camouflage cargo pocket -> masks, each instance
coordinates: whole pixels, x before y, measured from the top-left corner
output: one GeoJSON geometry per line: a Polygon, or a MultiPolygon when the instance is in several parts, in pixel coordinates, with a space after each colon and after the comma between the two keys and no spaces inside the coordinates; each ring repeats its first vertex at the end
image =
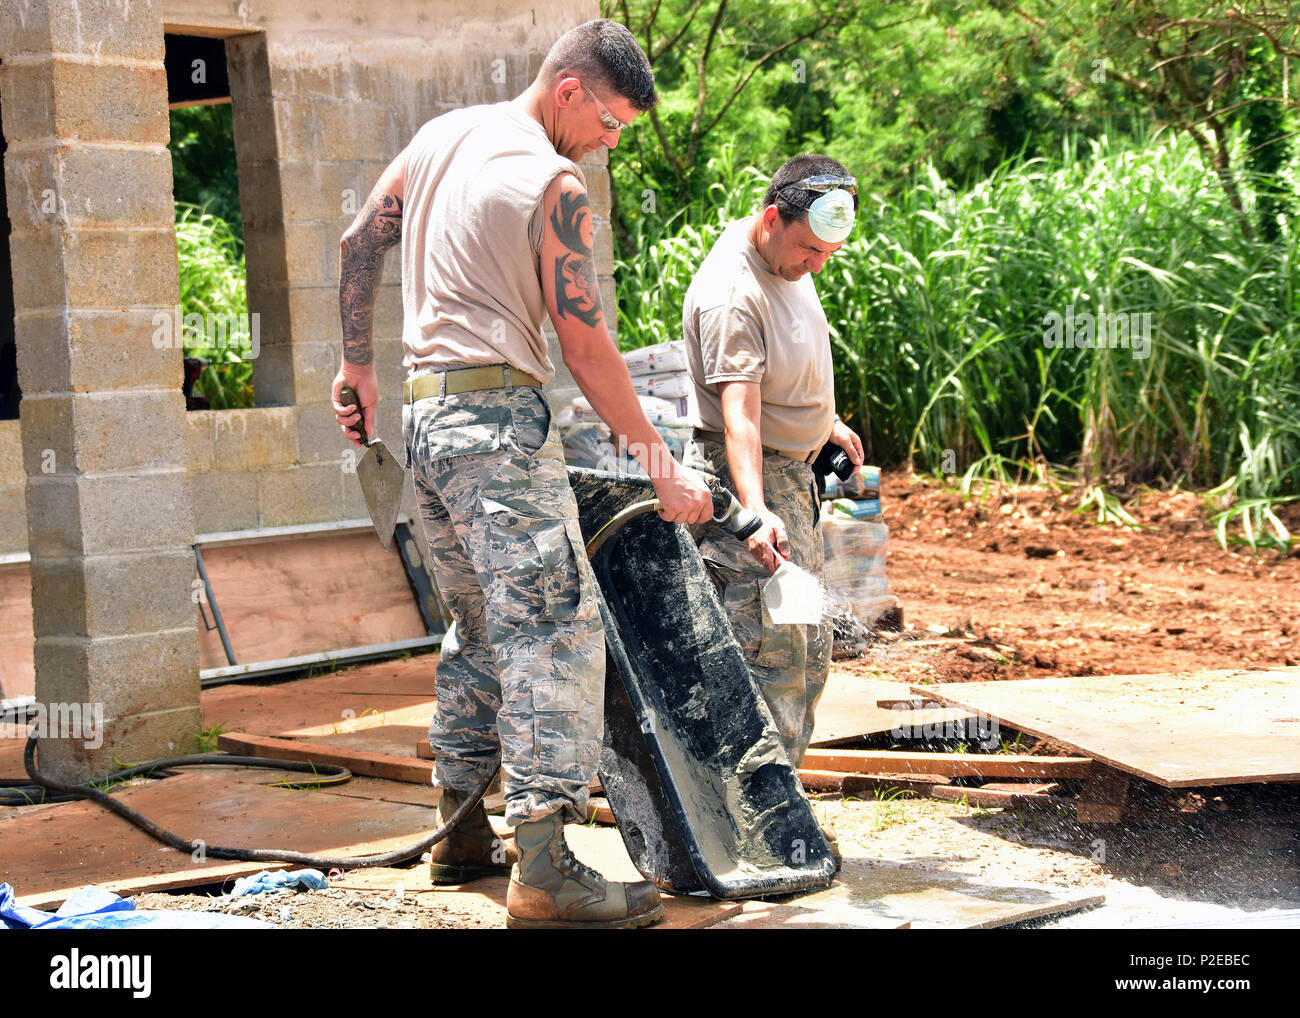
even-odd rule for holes
{"type": "Polygon", "coordinates": [[[529,457],[534,457],[543,449],[551,435],[552,416],[549,404],[542,392],[534,388],[518,387],[511,390],[510,407],[515,443],[519,449],[529,457]]]}
{"type": "Polygon", "coordinates": [[[794,657],[794,627],[774,625],[763,603],[761,593],[763,581],[744,580],[724,585],[720,599],[748,663],[762,667],[784,667],[794,657]]]}
{"type": "Polygon", "coordinates": [[[535,519],[514,513],[498,513],[489,517],[492,563],[507,609],[541,621],[560,622],[593,617],[596,609],[590,571],[580,568],[579,556],[585,556],[577,521],[566,519],[535,519]]]}
{"type": "Polygon", "coordinates": [[[491,452],[500,448],[499,425],[495,421],[444,428],[431,427],[425,435],[426,456],[430,460],[491,452]]]}

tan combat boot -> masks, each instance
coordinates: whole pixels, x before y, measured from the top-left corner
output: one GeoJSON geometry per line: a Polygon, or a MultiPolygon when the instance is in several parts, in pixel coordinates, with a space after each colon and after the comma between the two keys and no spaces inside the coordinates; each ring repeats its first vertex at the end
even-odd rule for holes
{"type": "Polygon", "coordinates": [[[648,925],[660,918],[664,908],[657,889],[649,880],[627,883],[609,881],[573,858],[564,838],[562,813],[558,811],[540,821],[520,824],[514,832],[520,860],[513,870],[507,897],[507,927],[512,928],[633,928],[648,925]]]}
{"type": "MultiPolygon", "coordinates": [[[[430,878],[434,885],[462,884],[481,877],[508,875],[517,855],[492,829],[481,801],[451,833],[431,847],[430,878]]],[[[469,797],[468,793],[444,788],[438,809],[440,824],[444,824],[469,797]]]]}

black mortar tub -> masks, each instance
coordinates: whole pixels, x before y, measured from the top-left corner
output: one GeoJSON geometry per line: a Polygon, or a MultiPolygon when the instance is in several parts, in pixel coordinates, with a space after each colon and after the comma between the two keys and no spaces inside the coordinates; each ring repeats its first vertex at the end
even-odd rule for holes
{"type": "MultiPolygon", "coordinates": [[[[676,893],[705,892],[723,900],[808,892],[831,884],[835,863],[794,768],[786,755],[689,530],[649,512],[632,518],[599,547],[591,562],[598,583],[607,652],[604,737],[599,774],[627,851],[640,872],[662,889],[676,893]]],[[[655,496],[649,480],[572,467],[568,474],[577,498],[583,537],[588,542],[621,510],[655,496]]]]}

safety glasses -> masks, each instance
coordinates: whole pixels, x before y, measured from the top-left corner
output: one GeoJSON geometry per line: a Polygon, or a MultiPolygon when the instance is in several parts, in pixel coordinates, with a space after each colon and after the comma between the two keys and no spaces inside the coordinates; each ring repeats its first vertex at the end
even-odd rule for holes
{"type": "Polygon", "coordinates": [[[621,122],[610,113],[595,94],[579,79],[583,89],[591,96],[597,107],[600,121],[607,131],[614,132],[620,132],[630,126],[621,122]]]}

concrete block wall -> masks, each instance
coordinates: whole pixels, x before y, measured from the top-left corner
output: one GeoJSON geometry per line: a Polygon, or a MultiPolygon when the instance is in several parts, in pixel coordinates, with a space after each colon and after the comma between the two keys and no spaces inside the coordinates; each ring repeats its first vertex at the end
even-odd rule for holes
{"type": "MultiPolygon", "coordinates": [[[[266,3],[249,23],[217,18],[211,3],[169,2],[162,6],[171,31],[190,26],[241,32],[226,39],[246,239],[250,308],[261,315],[261,350],[252,374],[258,409],[242,412],[241,433],[266,443],[283,454],[235,471],[209,452],[222,425],[200,423],[205,415],[220,421],[226,412],[188,414],[198,532],[365,517],[366,511],[355,476],[346,469],[355,453],[335,424],[328,398],[342,348],[338,306],[338,240],[360,209],[379,175],[426,120],[461,106],[511,99],[528,85],[555,37],[599,13],[593,0],[573,0],[545,5],[506,3],[495,6],[491,23],[470,15],[458,3],[400,0],[385,6],[382,24],[358,25],[351,15],[303,14],[295,3],[266,3]]],[[[395,250],[387,258],[375,316],[375,353],[382,394],[377,431],[395,451],[401,443],[402,316],[399,257],[395,250]]],[[[608,177],[603,149],[583,164],[597,217],[597,266],[611,310],[613,259],[608,177]]],[[[548,328],[557,373],[553,399],[564,400],[577,393],[548,328]]],[[[409,493],[405,511],[416,515],[409,493]]]]}
{"type": "Polygon", "coordinates": [[[10,216],[17,361],[21,389],[20,463],[6,463],[5,490],[15,473],[25,477],[25,532],[30,561],[37,696],[45,704],[77,705],[83,724],[41,742],[41,767],[55,777],[77,781],[115,769],[114,761],[148,758],[179,749],[198,728],[198,649],[191,595],[193,525],[187,457],[183,435],[184,401],[176,385],[181,351],[153,346],[153,315],[176,306],[178,290],[161,21],[148,1],[126,9],[108,0],[85,0],[74,7],[45,0],[22,0],[17,11],[6,10],[0,42],[7,207],[10,216]],[[103,723],[88,724],[82,708],[103,723]]]}
{"type": "MultiPolygon", "coordinates": [[[[327,397],[339,361],[338,242],[382,170],[429,118],[464,105],[509,99],[527,87],[551,42],[570,27],[599,14],[594,0],[569,0],[547,5],[499,3],[488,22],[445,0],[400,0],[384,5],[383,17],[326,11],[307,12],[291,0],[249,5],[208,0],[169,0],[130,8],[136,21],[159,19],[170,32],[225,35],[245,231],[249,308],[260,316],[260,353],[254,365],[255,410],[190,412],[183,423],[197,533],[363,517],[367,514],[354,475],[345,470],[351,449],[335,425],[327,397]],[[217,452],[236,439],[260,451],[241,458],[217,452]]],[[[401,317],[399,259],[394,251],[388,257],[375,318],[376,361],[383,393],[378,428],[391,448],[400,445],[401,317]]],[[[0,555],[26,550],[26,525],[17,422],[0,422],[0,555]]],[[[73,154],[68,172],[112,182],[115,211],[121,218],[156,215],[171,196],[140,185],[109,156],[73,154]]],[[[596,253],[607,317],[614,324],[613,249],[605,152],[601,149],[582,164],[596,215],[596,253]]],[[[127,326],[116,315],[104,321],[80,320],[72,325],[80,341],[103,346],[96,369],[120,380],[139,369],[119,340],[127,326]]],[[[156,278],[175,277],[174,253],[164,242],[152,251],[134,248],[130,256],[156,278]]],[[[105,301],[130,296],[141,273],[134,271],[84,282],[105,301]]],[[[557,404],[577,394],[548,324],[557,376],[550,389],[557,404]]],[[[29,193],[35,177],[29,161],[11,161],[9,189],[29,193]]],[[[128,111],[141,94],[133,83],[110,106],[128,111]]],[[[98,15],[108,38],[136,38],[130,30],[108,27],[109,15],[98,15]]],[[[148,119],[151,141],[166,140],[165,123],[148,119]]],[[[97,102],[84,98],[72,114],[84,121],[97,102]]],[[[4,107],[33,101],[21,88],[4,107]]],[[[36,276],[22,285],[42,285],[36,276]]]]}
{"type": "MultiPolygon", "coordinates": [[[[294,0],[139,0],[127,6],[108,0],[10,0],[0,32],[0,71],[20,374],[23,422],[0,422],[0,555],[31,552],[38,700],[106,703],[111,734],[100,751],[53,745],[44,761],[52,772],[78,778],[108,769],[111,754],[125,760],[161,755],[181,746],[200,723],[189,544],[196,533],[363,517],[366,509],[327,401],[341,346],[337,302],[338,241],[380,173],[426,120],[459,106],[510,99],[527,85],[555,37],[599,13],[595,0],[563,0],[547,5],[504,0],[486,17],[452,0],[395,0],[370,10],[305,8],[294,0]],[[184,413],[179,350],[153,347],[154,314],[178,303],[162,34],[164,30],[226,38],[246,236],[250,310],[259,313],[261,352],[254,366],[255,409],[184,413]],[[39,201],[50,180],[59,199],[52,216],[39,201]]],[[[376,314],[376,359],[383,391],[378,428],[391,446],[400,446],[401,308],[398,257],[389,257],[376,314]]],[[[597,216],[597,261],[608,311],[613,319],[608,183],[602,152],[584,168],[597,216]]],[[[558,398],[574,392],[551,335],[558,398]]]]}

